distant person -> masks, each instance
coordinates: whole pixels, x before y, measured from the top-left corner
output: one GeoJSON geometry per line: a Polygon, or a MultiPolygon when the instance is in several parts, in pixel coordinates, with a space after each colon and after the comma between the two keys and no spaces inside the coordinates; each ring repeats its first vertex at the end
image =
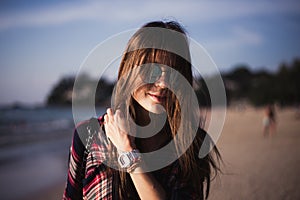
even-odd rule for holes
{"type": "Polygon", "coordinates": [[[171,199],[175,200],[202,199],[206,198],[209,193],[211,177],[213,173],[219,171],[218,162],[220,155],[212,140],[208,144],[204,145],[204,138],[209,135],[196,122],[198,117],[199,107],[193,107],[191,93],[184,87],[178,78],[184,77],[188,85],[192,87],[193,79],[188,42],[185,32],[179,23],[172,21],[168,22],[156,21],[146,24],[134,34],[128,43],[120,64],[118,76],[118,83],[112,99],[112,108],[107,108],[107,113],[95,121],[100,125],[94,138],[87,138],[91,143],[87,145],[79,138],[92,130],[91,120],[81,123],[75,130],[70,153],[67,183],[63,199],[126,199],[171,199]],[[154,125],[151,129],[161,122],[161,115],[166,116],[162,124],[162,129],[152,136],[147,136],[148,132],[134,129],[131,122],[145,128],[153,121],[154,125]],[[152,159],[146,159],[145,153],[149,153],[150,158],[153,153],[172,142],[174,142],[167,157],[156,156],[152,159]],[[163,167],[154,171],[149,169],[154,163],[159,164],[163,158],[167,158],[176,157],[174,161],[163,167]],[[213,149],[202,158],[198,156],[201,146],[213,145],[213,149]],[[178,97],[168,87],[172,82],[177,88],[176,93],[182,95],[178,97]],[[181,56],[165,49],[177,48],[182,52],[181,56]],[[190,139],[191,142],[187,149],[183,148],[190,139]],[[189,120],[185,119],[187,115],[194,116],[189,120]],[[173,77],[172,70],[178,72],[173,77]],[[188,107],[180,107],[181,103],[188,107]],[[173,36],[177,40],[171,40],[173,36]],[[123,97],[128,95],[128,99],[123,97]],[[195,132],[194,137],[191,132],[195,132]],[[88,152],[87,147],[91,148],[88,152]]]}
{"type": "Polygon", "coordinates": [[[276,121],[275,110],[274,106],[270,104],[270,105],[267,106],[264,111],[263,122],[263,134],[265,137],[270,136],[274,134],[276,129],[276,121]]]}

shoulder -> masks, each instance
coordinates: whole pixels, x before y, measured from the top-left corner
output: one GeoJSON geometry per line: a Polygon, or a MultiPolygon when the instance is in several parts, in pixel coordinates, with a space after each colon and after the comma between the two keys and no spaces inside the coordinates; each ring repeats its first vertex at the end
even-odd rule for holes
{"type": "Polygon", "coordinates": [[[94,117],[93,117],[87,120],[82,121],[77,124],[75,128],[75,133],[76,131],[79,136],[84,136],[88,134],[89,132],[94,133],[98,132],[100,129],[104,129],[103,123],[104,125],[104,119],[103,115],[99,117],[98,118],[94,117]]]}
{"type": "Polygon", "coordinates": [[[102,115],[101,117],[97,118],[90,118],[90,119],[79,122],[75,127],[73,137],[73,147],[74,145],[79,146],[86,146],[89,139],[91,139],[95,136],[100,135],[97,133],[101,132],[104,132],[104,128],[103,124],[104,120],[102,115]]]}
{"type": "Polygon", "coordinates": [[[79,134],[84,134],[87,132],[85,131],[92,130],[97,131],[102,127],[104,123],[104,119],[103,116],[101,116],[97,118],[93,117],[87,120],[82,121],[77,124],[75,128],[75,131],[80,132],[79,134]]]}

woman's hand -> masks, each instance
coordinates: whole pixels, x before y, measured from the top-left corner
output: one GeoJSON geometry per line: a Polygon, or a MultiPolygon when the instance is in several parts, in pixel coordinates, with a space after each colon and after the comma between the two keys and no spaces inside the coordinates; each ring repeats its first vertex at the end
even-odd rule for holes
{"type": "Polygon", "coordinates": [[[122,112],[119,109],[115,111],[115,114],[111,108],[107,108],[107,113],[104,117],[104,124],[107,137],[108,137],[113,144],[118,150],[119,151],[132,151],[135,147],[134,138],[132,135],[136,133],[130,133],[131,135],[129,135],[129,128],[126,124],[127,123],[122,112]]]}
{"type": "MultiPolygon", "coordinates": [[[[115,114],[111,108],[107,109],[107,113],[104,117],[104,124],[107,137],[109,138],[115,147],[119,150],[128,152],[133,150],[135,147],[134,141],[134,137],[128,134],[129,127],[127,126],[127,122],[123,114],[120,110],[115,110],[115,114]]],[[[131,173],[130,175],[133,182],[141,199],[165,199],[166,194],[164,190],[161,186],[156,180],[150,173],[144,173],[142,166],[136,168],[138,173],[131,173]]]]}

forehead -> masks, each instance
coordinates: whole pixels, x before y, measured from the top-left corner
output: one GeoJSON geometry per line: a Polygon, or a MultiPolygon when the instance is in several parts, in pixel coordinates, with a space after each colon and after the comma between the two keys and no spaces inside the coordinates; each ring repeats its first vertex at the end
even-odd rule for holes
{"type": "Polygon", "coordinates": [[[163,72],[170,71],[171,69],[171,67],[160,63],[149,63],[141,65],[141,67],[151,71],[158,71],[163,72]]]}
{"type": "Polygon", "coordinates": [[[149,49],[145,51],[140,52],[143,54],[139,57],[141,58],[139,62],[140,64],[153,63],[157,63],[172,67],[176,64],[176,55],[166,51],[158,49],[149,49]]]}

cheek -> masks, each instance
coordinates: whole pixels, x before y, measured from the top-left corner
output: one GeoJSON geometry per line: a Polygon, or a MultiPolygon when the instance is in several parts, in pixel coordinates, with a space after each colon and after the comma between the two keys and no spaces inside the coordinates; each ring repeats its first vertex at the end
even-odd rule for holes
{"type": "Polygon", "coordinates": [[[134,91],[133,95],[132,95],[135,100],[137,101],[145,97],[146,95],[146,91],[144,87],[142,87],[140,88],[135,91],[134,91]]]}
{"type": "Polygon", "coordinates": [[[133,97],[136,98],[142,98],[146,97],[146,93],[151,90],[151,88],[154,86],[151,84],[148,84],[144,85],[140,87],[136,90],[133,92],[133,97]]]}

